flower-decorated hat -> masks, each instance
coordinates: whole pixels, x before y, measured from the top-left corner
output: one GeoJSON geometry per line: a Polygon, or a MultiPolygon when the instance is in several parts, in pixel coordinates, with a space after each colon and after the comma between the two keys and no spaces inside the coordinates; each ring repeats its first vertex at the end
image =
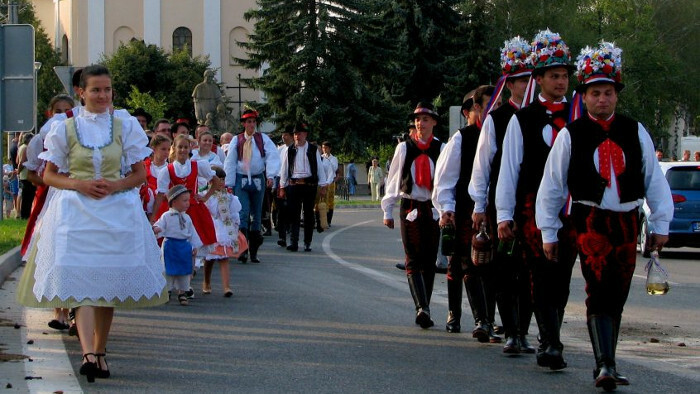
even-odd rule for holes
{"type": "Polygon", "coordinates": [[[580,84],[576,87],[576,91],[580,93],[584,92],[587,87],[593,84],[600,83],[609,83],[614,84],[615,88],[618,92],[624,88],[624,84],[621,83],[621,58],[622,50],[609,42],[601,41],[598,47],[592,48],[588,46],[582,49],[577,59],[576,66],[577,70],[576,75],[580,84]]]}
{"type": "Polygon", "coordinates": [[[240,120],[242,122],[249,118],[253,118],[257,120],[259,117],[259,113],[256,111],[252,109],[246,109],[242,114],[240,120]]]}
{"type": "Polygon", "coordinates": [[[534,38],[531,47],[532,52],[531,55],[535,74],[541,74],[547,69],[555,67],[564,67],[572,70],[576,68],[571,63],[571,55],[568,47],[559,34],[546,29],[538,33],[534,38]]]}
{"type": "Polygon", "coordinates": [[[524,76],[529,76],[534,68],[531,55],[531,45],[525,40],[519,36],[516,36],[504,42],[504,46],[501,50],[501,65],[503,75],[509,78],[516,78],[524,76]]]}

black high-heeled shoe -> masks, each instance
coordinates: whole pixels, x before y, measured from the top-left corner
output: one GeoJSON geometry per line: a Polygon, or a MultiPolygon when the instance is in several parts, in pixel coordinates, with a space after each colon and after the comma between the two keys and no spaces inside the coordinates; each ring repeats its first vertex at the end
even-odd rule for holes
{"type": "Polygon", "coordinates": [[[87,353],[83,355],[84,362],[80,368],[79,373],[86,376],[89,383],[93,383],[97,374],[98,370],[97,359],[96,355],[93,353],[87,353]],[[94,356],[95,361],[89,361],[88,356],[94,356]]]}
{"type": "Polygon", "coordinates": [[[96,353],[97,372],[96,377],[99,378],[105,379],[110,377],[110,370],[108,369],[108,365],[105,358],[106,354],[104,353],[96,353]],[[102,369],[102,364],[101,366],[100,358],[104,362],[106,369],[102,369]]]}

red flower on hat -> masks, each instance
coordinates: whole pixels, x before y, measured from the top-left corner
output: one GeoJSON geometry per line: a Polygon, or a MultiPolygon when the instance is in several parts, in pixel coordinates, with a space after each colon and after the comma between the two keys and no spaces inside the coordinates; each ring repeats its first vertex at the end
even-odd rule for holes
{"type": "Polygon", "coordinates": [[[584,72],[587,74],[591,74],[593,71],[593,69],[591,65],[589,64],[584,68],[584,72]]]}
{"type": "Polygon", "coordinates": [[[609,64],[605,64],[602,69],[602,72],[606,74],[610,74],[613,70],[612,66],[609,64]]]}
{"type": "Polygon", "coordinates": [[[558,49],[554,52],[554,56],[557,57],[563,57],[564,55],[564,51],[562,49],[558,49]]]}
{"type": "Polygon", "coordinates": [[[505,71],[508,72],[510,71],[512,67],[511,66],[510,64],[506,64],[504,68],[505,71]]]}
{"type": "Polygon", "coordinates": [[[539,57],[539,61],[541,62],[545,62],[549,59],[549,55],[544,54],[546,55],[542,55],[539,57]]]}

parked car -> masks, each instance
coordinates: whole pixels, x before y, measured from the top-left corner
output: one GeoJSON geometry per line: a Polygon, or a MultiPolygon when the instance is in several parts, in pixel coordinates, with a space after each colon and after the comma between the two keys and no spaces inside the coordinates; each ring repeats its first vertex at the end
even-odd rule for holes
{"type": "MultiPolygon", "coordinates": [[[[669,228],[669,240],[665,247],[700,247],[700,162],[660,162],[661,169],[670,187],[674,204],[674,216],[669,228]]],[[[650,213],[649,207],[645,201],[640,210],[640,235],[639,239],[640,249],[644,257],[649,257],[649,253],[646,249],[648,237],[653,231],[647,220],[650,213]]]]}

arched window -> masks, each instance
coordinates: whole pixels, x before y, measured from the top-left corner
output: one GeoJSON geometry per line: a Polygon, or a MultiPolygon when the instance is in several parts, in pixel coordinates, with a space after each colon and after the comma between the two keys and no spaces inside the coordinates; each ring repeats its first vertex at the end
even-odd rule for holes
{"type": "Polygon", "coordinates": [[[61,41],[61,59],[64,65],[65,64],[69,64],[70,59],[69,58],[69,44],[68,37],[64,34],[61,41]]]}
{"type": "Polygon", "coordinates": [[[172,37],[173,41],[173,51],[178,51],[187,48],[188,54],[192,57],[192,34],[191,30],[185,27],[179,27],[174,30],[172,37]]]}

